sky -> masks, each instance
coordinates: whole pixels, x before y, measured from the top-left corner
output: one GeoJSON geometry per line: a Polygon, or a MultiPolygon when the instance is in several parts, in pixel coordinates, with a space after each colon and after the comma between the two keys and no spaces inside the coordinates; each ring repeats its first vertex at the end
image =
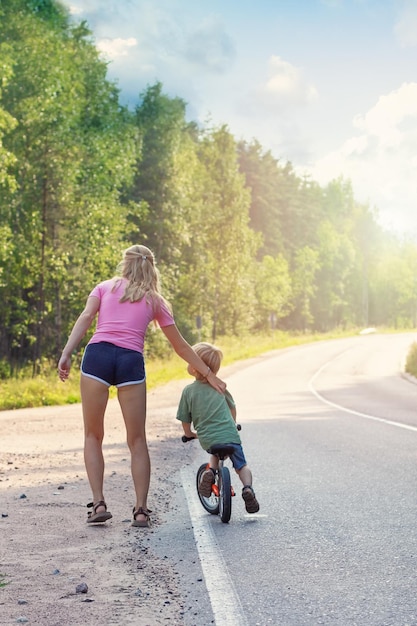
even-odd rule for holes
{"type": "Polygon", "coordinates": [[[417,236],[417,0],[209,0],[63,0],[76,22],[85,20],[92,31],[95,43],[108,65],[108,78],[118,85],[121,103],[135,107],[146,87],[160,80],[165,94],[182,98],[187,104],[187,118],[203,125],[226,125],[237,140],[256,140],[284,165],[289,160],[299,175],[309,177],[323,186],[339,176],[351,180],[355,198],[375,210],[383,227],[401,234],[417,236]]]}

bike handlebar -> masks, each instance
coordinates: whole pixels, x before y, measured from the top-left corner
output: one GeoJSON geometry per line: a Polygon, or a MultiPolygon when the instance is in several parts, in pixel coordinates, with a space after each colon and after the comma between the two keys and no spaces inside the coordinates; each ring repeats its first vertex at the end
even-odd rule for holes
{"type": "Polygon", "coordinates": [[[185,443],[192,440],[196,438],[197,437],[188,437],[185,435],[184,434],[181,438],[182,442],[185,443]]]}
{"type": "MultiPolygon", "coordinates": [[[[185,435],[184,434],[181,438],[182,442],[185,443],[186,443],[197,438],[198,437],[188,437],[185,435]]],[[[239,432],[242,428],[240,424],[236,424],[236,427],[239,432]]]]}

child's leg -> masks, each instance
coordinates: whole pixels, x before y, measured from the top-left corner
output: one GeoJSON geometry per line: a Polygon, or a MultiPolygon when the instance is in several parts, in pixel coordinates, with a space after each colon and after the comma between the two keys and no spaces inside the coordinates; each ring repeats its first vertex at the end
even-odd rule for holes
{"type": "Polygon", "coordinates": [[[200,482],[198,488],[200,494],[204,497],[210,498],[212,487],[215,481],[215,472],[218,467],[218,458],[211,454],[209,462],[209,469],[208,469],[202,473],[200,482]]]}
{"type": "Polygon", "coordinates": [[[214,455],[210,455],[209,464],[210,468],[214,470],[217,470],[218,468],[218,457],[214,455]]]}
{"type": "Polygon", "coordinates": [[[245,486],[251,486],[252,484],[252,475],[251,471],[247,465],[244,465],[243,467],[236,471],[244,487],[245,486]]]}
{"type": "Polygon", "coordinates": [[[250,469],[246,465],[236,471],[243,485],[242,493],[242,497],[245,503],[245,508],[248,513],[254,513],[258,512],[260,507],[255,495],[254,491],[252,487],[252,474],[250,469]]]}

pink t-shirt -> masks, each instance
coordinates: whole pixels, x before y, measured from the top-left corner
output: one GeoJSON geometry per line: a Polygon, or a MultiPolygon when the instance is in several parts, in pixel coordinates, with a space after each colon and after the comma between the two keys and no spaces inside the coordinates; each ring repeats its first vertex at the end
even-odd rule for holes
{"type": "Polygon", "coordinates": [[[100,303],[96,330],[89,343],[95,343],[106,341],[118,346],[134,350],[143,353],[146,329],[151,321],[155,319],[161,328],[175,324],[174,318],[166,306],[162,301],[160,311],[155,315],[151,304],[147,303],[145,298],[136,302],[119,302],[125,291],[126,281],[122,279],[116,289],[112,291],[115,284],[114,278],[98,284],[89,295],[100,298],[100,303]]]}

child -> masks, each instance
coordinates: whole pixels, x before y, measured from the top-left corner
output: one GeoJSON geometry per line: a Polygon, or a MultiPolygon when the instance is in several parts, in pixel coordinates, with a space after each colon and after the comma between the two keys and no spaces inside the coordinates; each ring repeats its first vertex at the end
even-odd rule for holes
{"type": "MultiPolygon", "coordinates": [[[[236,408],[234,400],[227,390],[224,395],[220,394],[208,384],[206,378],[189,364],[186,371],[197,379],[183,390],[176,418],[182,422],[185,436],[197,438],[204,450],[208,451],[212,445],[221,443],[234,446],[235,452],[229,457],[243,485],[242,494],[247,513],[255,513],[259,511],[259,505],[252,487],[252,473],[247,465],[236,424],[236,408]],[[191,423],[194,427],[196,432],[191,431],[191,423]]],[[[192,347],[201,359],[209,367],[208,372],[218,373],[223,356],[222,352],[216,347],[205,342],[201,342],[192,347]]],[[[211,455],[209,463],[210,468],[203,473],[198,489],[202,497],[210,497],[211,487],[214,482],[218,461],[217,456],[211,455]]]]}

